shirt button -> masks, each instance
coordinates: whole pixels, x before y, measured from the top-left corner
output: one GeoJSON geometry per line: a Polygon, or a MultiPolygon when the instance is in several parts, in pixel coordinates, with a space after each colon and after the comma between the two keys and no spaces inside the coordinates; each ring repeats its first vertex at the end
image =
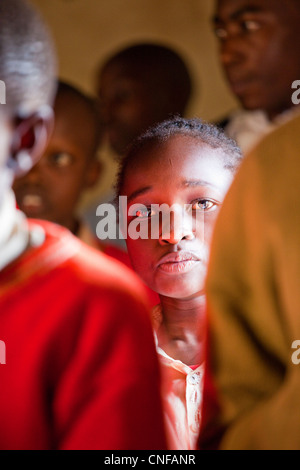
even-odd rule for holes
{"type": "Polygon", "coordinates": [[[194,385],[196,385],[200,383],[200,375],[196,374],[191,374],[193,375],[188,376],[188,380],[189,384],[194,385]]]}

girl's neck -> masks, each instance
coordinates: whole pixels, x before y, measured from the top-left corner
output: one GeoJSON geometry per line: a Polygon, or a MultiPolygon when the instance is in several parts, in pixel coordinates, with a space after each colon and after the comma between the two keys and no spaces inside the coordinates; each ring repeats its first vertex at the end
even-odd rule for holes
{"type": "Polygon", "coordinates": [[[173,358],[179,360],[188,365],[195,365],[203,362],[203,341],[205,314],[205,297],[202,295],[193,299],[185,300],[174,299],[161,296],[162,322],[157,334],[159,346],[169,355],[173,358]]]}

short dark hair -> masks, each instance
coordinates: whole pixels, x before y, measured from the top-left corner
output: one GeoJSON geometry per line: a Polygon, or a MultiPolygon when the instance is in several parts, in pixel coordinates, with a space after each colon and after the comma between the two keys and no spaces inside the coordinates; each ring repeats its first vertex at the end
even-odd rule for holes
{"type": "Polygon", "coordinates": [[[241,150],[233,139],[227,137],[221,129],[214,125],[197,118],[187,119],[179,117],[167,120],[152,127],[134,141],[128,151],[128,152],[121,162],[116,184],[116,197],[121,195],[125,177],[128,168],[133,166],[136,161],[141,158],[141,154],[146,154],[146,152],[159,145],[162,145],[175,136],[181,135],[193,138],[209,146],[214,149],[219,149],[223,151],[224,168],[234,173],[237,169],[243,157],[241,150]]]}
{"type": "Polygon", "coordinates": [[[25,0],[0,0],[0,7],[0,79],[6,83],[6,105],[2,109],[12,114],[27,114],[33,112],[43,105],[52,103],[55,92],[56,61],[54,49],[49,33],[42,19],[33,7],[25,0]]]}
{"type": "Polygon", "coordinates": [[[76,86],[68,82],[63,80],[59,80],[57,88],[56,99],[64,95],[69,95],[84,107],[90,118],[89,123],[92,133],[91,152],[90,152],[92,157],[96,156],[96,153],[103,137],[103,128],[100,120],[97,103],[94,98],[90,96],[81,90],[76,86]]]}
{"type": "Polygon", "coordinates": [[[129,71],[133,70],[132,74],[138,79],[149,82],[154,86],[162,90],[173,99],[174,105],[176,109],[170,111],[170,114],[179,114],[183,115],[187,106],[193,90],[193,82],[188,68],[185,62],[179,54],[169,47],[160,44],[148,43],[141,43],[126,47],[110,57],[98,70],[98,76],[100,76],[102,71],[108,67],[115,64],[122,64],[127,67],[129,71]]]}

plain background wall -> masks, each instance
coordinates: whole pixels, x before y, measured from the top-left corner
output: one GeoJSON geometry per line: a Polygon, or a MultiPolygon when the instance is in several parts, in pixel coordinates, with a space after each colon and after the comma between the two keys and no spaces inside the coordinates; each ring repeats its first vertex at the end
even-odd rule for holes
{"type": "MultiPolygon", "coordinates": [[[[188,117],[198,116],[211,121],[223,117],[229,111],[236,108],[237,104],[224,81],[217,54],[217,45],[211,29],[210,21],[214,7],[214,0],[30,0],[39,9],[51,30],[58,52],[60,77],[70,81],[89,93],[93,92],[93,79],[96,66],[109,55],[117,50],[133,43],[148,41],[158,42],[172,47],[182,55],[190,69],[196,89],[188,110],[188,117]]],[[[84,205],[97,194],[104,193],[109,187],[116,168],[115,163],[103,152],[105,168],[99,187],[84,199],[84,205]]]]}

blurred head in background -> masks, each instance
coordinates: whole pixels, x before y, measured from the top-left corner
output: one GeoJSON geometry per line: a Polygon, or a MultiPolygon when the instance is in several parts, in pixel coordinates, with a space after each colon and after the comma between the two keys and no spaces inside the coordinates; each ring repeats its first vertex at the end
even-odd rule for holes
{"type": "Polygon", "coordinates": [[[11,186],[15,176],[25,173],[40,156],[46,146],[52,127],[52,102],[55,92],[56,60],[52,41],[43,22],[37,13],[25,0],[1,0],[0,5],[0,16],[1,20],[0,37],[0,77],[5,86],[6,104],[0,104],[0,210],[3,204],[4,199],[11,186]]]}
{"type": "Polygon", "coordinates": [[[132,46],[124,49],[115,54],[99,67],[96,76],[96,89],[99,100],[99,107],[102,120],[105,126],[108,141],[116,156],[122,157],[133,140],[149,127],[174,115],[184,115],[192,93],[192,81],[186,65],[180,56],[169,48],[159,45],[146,43],[132,46]]]}
{"type": "Polygon", "coordinates": [[[100,164],[97,158],[97,151],[101,138],[101,131],[99,123],[97,108],[93,100],[78,89],[67,83],[60,81],[58,87],[54,105],[55,121],[54,130],[48,145],[43,155],[37,164],[24,176],[15,180],[13,187],[19,208],[30,218],[37,218],[50,221],[64,226],[76,234],[78,222],[76,216],[77,204],[84,190],[94,185],[98,181],[100,170],[100,164]]]}
{"type": "Polygon", "coordinates": [[[217,0],[214,22],[214,29],[220,45],[220,59],[231,90],[236,95],[244,109],[251,110],[264,110],[270,119],[292,107],[291,94],[291,84],[300,77],[300,37],[299,33],[300,15],[300,0],[217,0]]]}

